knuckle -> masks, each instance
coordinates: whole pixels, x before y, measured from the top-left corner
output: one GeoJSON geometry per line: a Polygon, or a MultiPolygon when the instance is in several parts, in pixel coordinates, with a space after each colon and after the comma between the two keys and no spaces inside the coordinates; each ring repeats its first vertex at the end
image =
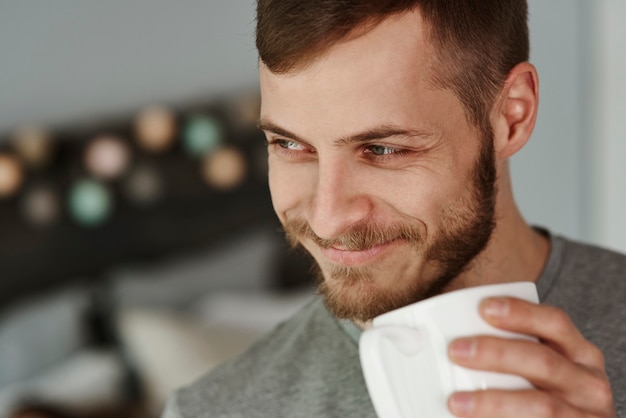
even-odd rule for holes
{"type": "Polygon", "coordinates": [[[568,329],[572,326],[572,322],[568,314],[562,310],[554,308],[552,313],[554,326],[556,331],[560,333],[568,329]]]}
{"type": "Polygon", "coordinates": [[[491,402],[488,404],[485,402],[483,402],[482,411],[489,415],[498,416],[505,416],[509,408],[507,404],[507,400],[502,397],[495,397],[495,396],[491,398],[491,402]]]}
{"type": "Polygon", "coordinates": [[[477,339],[477,347],[476,351],[478,360],[483,364],[493,366],[507,363],[511,354],[507,345],[502,343],[500,339],[493,337],[486,337],[477,339]]]}
{"type": "Polygon", "coordinates": [[[532,416],[541,417],[548,417],[555,418],[568,416],[568,412],[565,407],[563,403],[559,400],[555,398],[550,396],[545,395],[538,398],[535,404],[534,413],[532,416]]]}
{"type": "Polygon", "coordinates": [[[594,366],[604,370],[605,364],[605,360],[603,352],[596,346],[595,345],[591,345],[591,346],[588,353],[589,359],[588,358],[589,363],[594,365],[594,366]]]}
{"type": "Polygon", "coordinates": [[[559,372],[559,368],[561,364],[560,359],[550,350],[546,349],[542,349],[537,351],[536,357],[537,365],[541,370],[543,375],[547,377],[554,376],[559,372]]]}
{"type": "Polygon", "coordinates": [[[593,396],[597,405],[601,407],[604,411],[613,407],[613,396],[611,387],[609,382],[607,378],[603,374],[597,373],[591,380],[588,386],[589,393],[593,396]]]}
{"type": "Polygon", "coordinates": [[[477,351],[482,354],[486,361],[489,359],[497,363],[501,362],[505,354],[505,351],[502,346],[496,338],[492,337],[488,337],[478,341],[481,350],[477,351]]]}

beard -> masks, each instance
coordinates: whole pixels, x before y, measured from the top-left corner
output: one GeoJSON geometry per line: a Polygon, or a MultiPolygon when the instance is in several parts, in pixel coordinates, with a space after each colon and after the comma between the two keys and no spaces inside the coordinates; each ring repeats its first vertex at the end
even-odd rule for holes
{"type": "Polygon", "coordinates": [[[348,250],[358,251],[394,241],[405,241],[415,252],[416,257],[423,256],[425,262],[433,266],[436,273],[431,277],[414,277],[402,286],[392,284],[383,288],[376,283],[376,278],[387,273],[379,266],[348,266],[333,264],[325,265],[323,269],[319,264],[315,265],[319,293],[324,296],[327,308],[334,316],[361,322],[366,322],[381,314],[439,294],[455,279],[488,244],[495,225],[496,165],[491,132],[483,137],[477,160],[472,171],[472,193],[447,204],[441,214],[441,229],[434,234],[430,244],[426,242],[421,223],[408,217],[402,217],[397,223],[390,225],[358,224],[337,238],[323,239],[316,235],[305,219],[287,219],[283,226],[288,240],[294,248],[302,247],[302,241],[307,240],[321,248],[337,247],[348,250]]]}

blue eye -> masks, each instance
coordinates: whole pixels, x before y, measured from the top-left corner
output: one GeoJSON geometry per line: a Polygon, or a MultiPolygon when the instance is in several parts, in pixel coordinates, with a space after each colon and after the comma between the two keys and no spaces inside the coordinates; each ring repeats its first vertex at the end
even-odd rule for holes
{"type": "Polygon", "coordinates": [[[369,151],[373,154],[379,156],[392,154],[396,152],[396,149],[380,145],[374,145],[370,147],[369,146],[369,151]]]}
{"type": "Polygon", "coordinates": [[[298,143],[294,141],[286,140],[280,140],[279,145],[283,148],[290,150],[298,150],[302,149],[302,146],[298,143]]]}

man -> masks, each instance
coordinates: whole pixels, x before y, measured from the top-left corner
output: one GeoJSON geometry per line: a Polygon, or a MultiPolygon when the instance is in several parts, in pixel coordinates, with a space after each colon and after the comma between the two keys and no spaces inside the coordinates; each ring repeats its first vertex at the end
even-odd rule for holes
{"type": "Polygon", "coordinates": [[[539,337],[539,344],[478,336],[453,341],[448,348],[451,360],[465,367],[516,374],[528,379],[536,389],[523,391],[485,391],[452,394],[447,407],[460,417],[611,417],[626,413],[626,334],[624,298],[626,291],[626,257],[572,242],[526,225],[513,200],[507,160],[528,142],[537,116],[538,80],[535,68],[528,62],[527,4],[522,0],[445,1],[337,0],[259,0],[257,26],[262,102],[260,125],[267,137],[269,153],[269,183],[274,207],[290,241],[307,249],[320,268],[320,298],[252,347],[245,355],[177,393],[168,406],[166,417],[375,417],[362,376],[357,345],[359,332],[377,315],[440,293],[471,286],[512,281],[536,281],[542,305],[532,305],[516,299],[496,298],[483,301],[480,314],[495,327],[539,337]]]}

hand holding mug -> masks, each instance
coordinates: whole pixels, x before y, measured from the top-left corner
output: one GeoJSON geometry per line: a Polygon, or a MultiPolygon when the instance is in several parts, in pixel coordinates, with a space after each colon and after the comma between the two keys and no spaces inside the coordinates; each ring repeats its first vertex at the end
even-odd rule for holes
{"type": "Polygon", "coordinates": [[[490,296],[512,296],[536,304],[538,300],[535,284],[530,282],[519,282],[467,288],[438,296],[386,313],[374,319],[372,327],[363,332],[360,341],[360,353],[365,379],[376,411],[380,418],[421,417],[436,418],[453,417],[447,406],[447,400],[453,393],[492,389],[529,389],[533,387],[525,378],[512,374],[467,368],[452,362],[448,356],[448,346],[453,340],[481,335],[526,341],[536,345],[536,340],[523,334],[502,330],[492,326],[480,316],[479,307],[482,300],[490,296]]]}
{"type": "Polygon", "coordinates": [[[557,308],[545,305],[537,305],[513,298],[495,298],[484,300],[480,306],[480,313],[489,324],[500,329],[536,336],[541,343],[530,344],[526,341],[495,338],[488,336],[477,336],[453,341],[449,347],[450,358],[457,364],[467,368],[514,374],[524,378],[534,385],[530,390],[505,391],[494,389],[455,393],[449,399],[449,408],[456,416],[488,418],[493,417],[565,417],[569,418],[616,417],[614,402],[609,382],[605,370],[603,355],[598,348],[584,338],[565,313],[557,308]]]}

